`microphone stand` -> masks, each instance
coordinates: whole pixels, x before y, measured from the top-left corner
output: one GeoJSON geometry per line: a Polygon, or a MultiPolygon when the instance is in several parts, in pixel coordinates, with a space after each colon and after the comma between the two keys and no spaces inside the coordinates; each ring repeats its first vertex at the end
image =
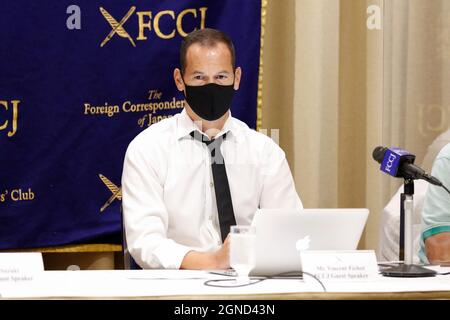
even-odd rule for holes
{"type": "Polygon", "coordinates": [[[404,193],[401,194],[400,209],[400,223],[399,260],[405,262],[396,266],[390,267],[381,271],[381,274],[385,276],[396,277],[431,277],[437,275],[436,271],[422,267],[422,266],[413,264],[414,245],[414,241],[412,233],[412,226],[414,206],[413,196],[414,194],[414,180],[412,179],[405,178],[404,183],[404,193]]]}

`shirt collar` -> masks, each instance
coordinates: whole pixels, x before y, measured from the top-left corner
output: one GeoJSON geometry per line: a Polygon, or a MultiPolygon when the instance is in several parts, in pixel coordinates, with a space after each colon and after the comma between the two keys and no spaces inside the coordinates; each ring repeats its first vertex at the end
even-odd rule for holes
{"type": "MultiPolygon", "coordinates": [[[[179,140],[183,138],[187,137],[191,138],[189,134],[193,131],[197,131],[201,132],[199,126],[190,118],[185,109],[183,109],[179,115],[177,123],[177,139],[179,140]]],[[[234,118],[232,118],[231,111],[227,111],[229,112],[229,116],[224,125],[222,129],[216,137],[219,137],[226,133],[227,133],[227,140],[236,142],[240,141],[239,129],[234,122],[234,118]]]]}

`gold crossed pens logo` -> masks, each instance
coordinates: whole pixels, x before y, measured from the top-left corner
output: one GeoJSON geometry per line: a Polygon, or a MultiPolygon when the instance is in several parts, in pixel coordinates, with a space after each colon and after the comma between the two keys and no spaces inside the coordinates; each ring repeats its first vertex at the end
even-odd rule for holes
{"type": "Polygon", "coordinates": [[[101,208],[99,212],[103,212],[108,207],[109,207],[114,200],[121,200],[122,198],[122,192],[121,188],[118,187],[112,182],[107,178],[101,174],[99,174],[99,176],[102,181],[111,192],[112,194],[111,196],[101,208]]]}
{"type": "Polygon", "coordinates": [[[102,42],[100,46],[101,47],[102,47],[116,34],[123,38],[127,38],[132,44],[135,48],[136,47],[135,43],[131,37],[126,31],[123,26],[125,23],[130,17],[134,12],[137,8],[134,6],[132,6],[125,16],[118,23],[116,19],[115,19],[102,7],[100,7],[100,11],[104,17],[110,25],[112,29],[110,32],[102,42]]]}

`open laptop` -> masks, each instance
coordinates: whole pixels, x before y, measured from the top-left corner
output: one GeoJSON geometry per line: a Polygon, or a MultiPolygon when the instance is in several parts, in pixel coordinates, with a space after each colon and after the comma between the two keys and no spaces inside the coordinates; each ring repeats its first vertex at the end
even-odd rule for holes
{"type": "Polygon", "coordinates": [[[256,253],[255,268],[250,272],[250,276],[262,276],[287,275],[292,272],[301,273],[301,264],[299,250],[356,250],[369,214],[368,209],[304,209],[299,211],[282,209],[263,209],[257,211],[252,222],[256,230],[256,253]]]}

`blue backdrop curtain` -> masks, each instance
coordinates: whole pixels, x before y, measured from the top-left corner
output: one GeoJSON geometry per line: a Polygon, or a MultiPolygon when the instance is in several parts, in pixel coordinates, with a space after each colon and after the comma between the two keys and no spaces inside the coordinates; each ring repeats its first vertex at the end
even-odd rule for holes
{"type": "Polygon", "coordinates": [[[244,70],[241,86],[233,101],[232,114],[255,129],[256,123],[258,79],[260,56],[261,19],[261,0],[205,0],[117,1],[13,0],[0,2],[0,134],[0,249],[43,247],[79,243],[121,243],[120,182],[124,155],[129,142],[140,132],[153,123],[181,111],[184,96],[177,91],[172,78],[173,69],[178,66],[180,41],[185,34],[197,28],[210,27],[222,30],[229,34],[236,46],[237,64],[244,70]]]}

